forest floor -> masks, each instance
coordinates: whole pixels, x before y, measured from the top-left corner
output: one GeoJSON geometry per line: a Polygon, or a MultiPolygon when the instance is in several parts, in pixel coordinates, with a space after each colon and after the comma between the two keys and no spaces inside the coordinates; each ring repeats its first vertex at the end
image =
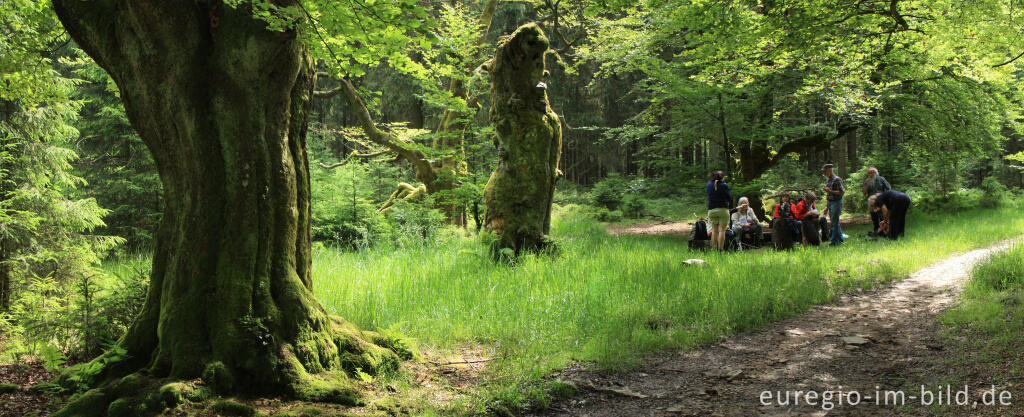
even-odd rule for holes
{"type": "Polygon", "coordinates": [[[35,415],[45,415],[55,410],[60,403],[51,396],[45,393],[31,390],[28,388],[38,383],[50,380],[55,375],[45,369],[41,363],[36,362],[0,365],[0,407],[0,417],[19,417],[35,415]]]}
{"type": "MultiPolygon", "coordinates": [[[[948,380],[954,349],[947,349],[949,341],[939,337],[937,315],[951,306],[969,277],[973,265],[1013,244],[1011,239],[989,247],[953,256],[923,269],[897,283],[869,291],[842,296],[837,302],[819,307],[756,331],[735,335],[703,349],[687,351],[673,350],[646,356],[642,365],[628,372],[607,372],[576,365],[562,371],[558,378],[578,388],[573,398],[559,400],[538,416],[864,416],[887,415],[1024,415],[1024,404],[1020,401],[1009,407],[983,405],[992,384],[982,380],[959,381],[950,392],[955,396],[968,383],[967,406],[926,406],[929,391],[934,401],[941,390],[946,403],[946,389],[929,382],[948,380]],[[891,405],[898,402],[897,392],[904,393],[905,405],[891,405]],[[895,393],[886,399],[886,391],[895,393]],[[799,394],[799,406],[793,403],[799,394]]],[[[1022,387],[1010,383],[995,388],[1019,396],[1022,387]]]]}
{"type": "MultiPolygon", "coordinates": [[[[666,220],[664,221],[658,221],[642,222],[630,224],[609,224],[606,229],[610,235],[662,235],[689,236],[692,229],[693,222],[685,222],[666,220]]],[[[872,220],[867,216],[850,217],[842,218],[840,222],[843,227],[870,224],[872,220]]]]}

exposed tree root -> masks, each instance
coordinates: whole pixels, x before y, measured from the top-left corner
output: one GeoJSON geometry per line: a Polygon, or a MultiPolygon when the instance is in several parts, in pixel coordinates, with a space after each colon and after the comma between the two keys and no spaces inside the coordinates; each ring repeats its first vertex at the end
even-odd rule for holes
{"type": "MultiPolygon", "coordinates": [[[[99,382],[92,382],[96,375],[113,373],[115,369],[107,354],[89,363],[69,368],[57,381],[68,390],[80,389],[84,386],[93,388],[73,396],[70,402],[53,416],[62,417],[145,416],[158,414],[166,408],[173,408],[183,403],[209,400],[216,397],[250,393],[278,395],[286,399],[356,406],[363,404],[363,397],[355,374],[378,376],[392,374],[399,370],[401,360],[419,359],[420,355],[417,349],[400,335],[362,331],[339,317],[331,316],[329,332],[338,351],[330,369],[316,369],[316,373],[308,370],[317,366],[305,363],[288,348],[282,348],[280,354],[284,368],[283,385],[268,392],[246,385],[221,361],[209,363],[198,380],[184,380],[172,377],[155,377],[148,369],[132,373],[122,377],[110,377],[99,382]]],[[[299,354],[310,355],[303,347],[298,347],[299,354]]]]}

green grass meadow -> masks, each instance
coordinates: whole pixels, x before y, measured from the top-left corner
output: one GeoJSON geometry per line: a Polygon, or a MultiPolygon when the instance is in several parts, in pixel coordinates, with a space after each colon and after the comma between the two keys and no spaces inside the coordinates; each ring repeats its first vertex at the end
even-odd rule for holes
{"type": "Polygon", "coordinates": [[[944,325],[944,334],[956,348],[960,369],[980,369],[993,374],[991,383],[1002,383],[1007,380],[1024,378],[1024,361],[1019,352],[1024,340],[1024,242],[1018,242],[1014,247],[983,262],[974,269],[972,279],[966,286],[958,305],[941,315],[941,320],[944,325]]]}
{"type": "MultiPolygon", "coordinates": [[[[854,237],[841,247],[798,248],[784,253],[770,250],[722,253],[689,251],[684,237],[612,236],[605,233],[601,224],[568,210],[556,216],[551,235],[560,243],[560,255],[527,255],[513,265],[492,262],[478,240],[453,234],[432,244],[397,249],[386,247],[347,253],[318,245],[313,258],[314,290],[326,309],[368,329],[393,329],[413,338],[426,350],[440,353],[466,346],[487,350],[495,359],[489,363],[486,385],[477,396],[520,405],[544,398],[538,381],[576,360],[604,368],[619,369],[635,365],[643,353],[666,348],[690,347],[716,340],[722,335],[755,328],[829,301],[843,293],[891,281],[952,254],[983,246],[1024,232],[1024,216],[1019,203],[999,209],[975,210],[937,216],[912,211],[906,240],[873,242],[854,237]],[[682,261],[693,257],[707,260],[707,266],[688,266],[682,261]]],[[[844,231],[852,237],[868,229],[863,227],[844,231]]]]}

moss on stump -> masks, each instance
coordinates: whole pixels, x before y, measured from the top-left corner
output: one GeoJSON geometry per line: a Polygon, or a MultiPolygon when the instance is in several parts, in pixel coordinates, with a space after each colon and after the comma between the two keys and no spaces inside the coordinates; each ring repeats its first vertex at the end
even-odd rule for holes
{"type": "Polygon", "coordinates": [[[486,65],[492,77],[492,96],[491,119],[495,127],[499,161],[486,186],[484,196],[486,205],[485,224],[488,230],[498,235],[497,249],[511,249],[517,255],[522,251],[534,251],[547,247],[555,182],[559,175],[558,166],[561,151],[562,133],[559,118],[552,109],[547,97],[545,79],[545,57],[549,48],[548,40],[536,24],[526,24],[499,43],[494,58],[486,65]]]}

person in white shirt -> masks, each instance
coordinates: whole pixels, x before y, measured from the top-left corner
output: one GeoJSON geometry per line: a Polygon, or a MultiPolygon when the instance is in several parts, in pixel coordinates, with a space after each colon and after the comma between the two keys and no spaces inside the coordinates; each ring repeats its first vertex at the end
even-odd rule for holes
{"type": "Polygon", "coordinates": [[[756,215],[749,205],[749,201],[747,197],[741,197],[738,201],[737,208],[731,217],[732,229],[734,233],[746,242],[753,242],[754,245],[759,245],[762,240],[762,227],[756,215]]]}

